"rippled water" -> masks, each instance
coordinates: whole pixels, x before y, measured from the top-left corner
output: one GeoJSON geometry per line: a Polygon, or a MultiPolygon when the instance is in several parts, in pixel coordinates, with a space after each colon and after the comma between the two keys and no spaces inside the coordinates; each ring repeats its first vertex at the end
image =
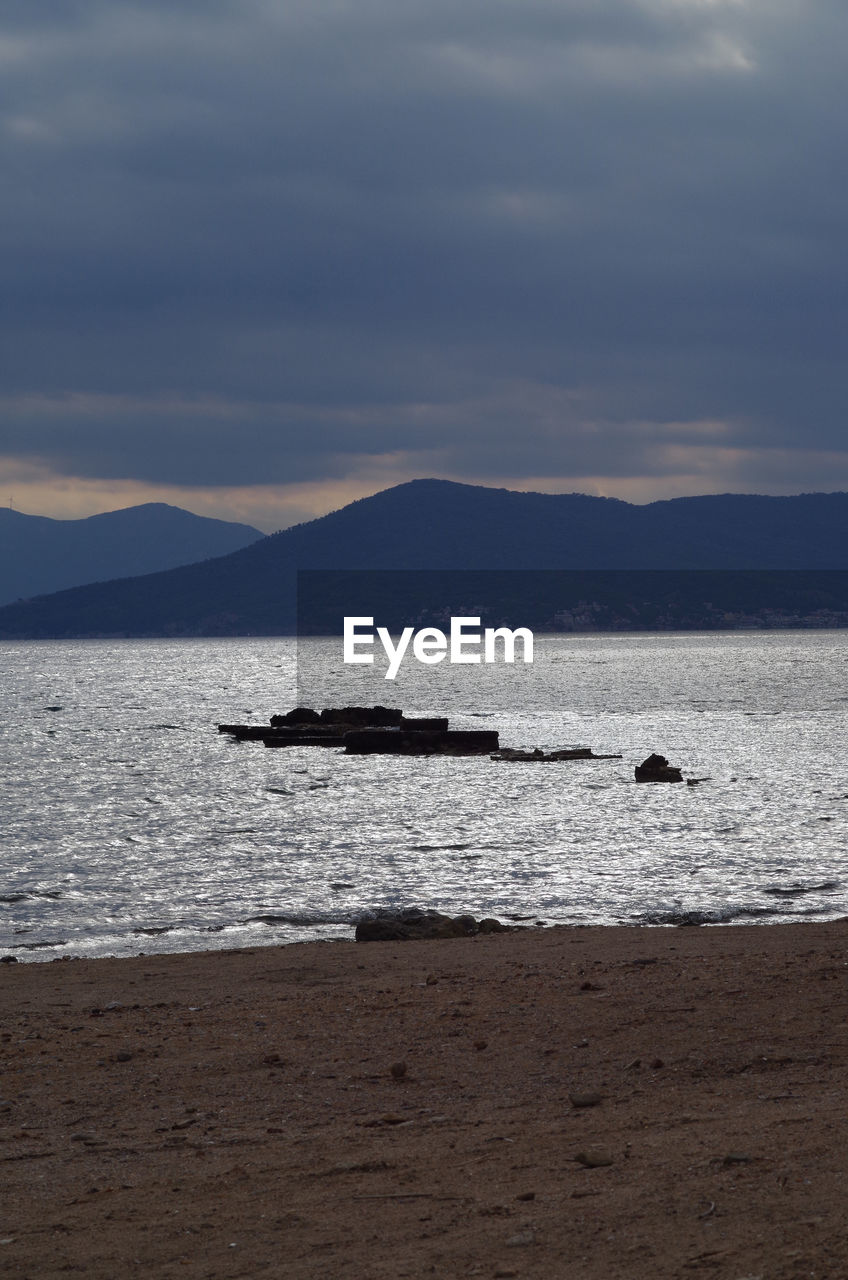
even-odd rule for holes
{"type": "MultiPolygon", "coordinates": [[[[453,727],[498,727],[503,746],[588,746],[624,759],[551,764],[505,764],[482,758],[363,758],[317,747],[267,751],[260,743],[235,744],[214,731],[218,721],[264,721],[295,702],[295,642],[287,639],[8,643],[0,645],[0,772],[3,776],[0,869],[0,951],[26,959],[197,949],[351,935],[351,922],[373,908],[414,905],[555,923],[672,922],[689,913],[707,921],[827,918],[846,914],[848,779],[845,745],[847,632],[701,635],[538,637],[533,668],[405,667],[395,684],[377,688],[378,699],[412,714],[449,713],[453,727]],[[643,786],[633,782],[633,766],[655,749],[702,782],[695,786],[643,786]]],[[[315,704],[349,701],[334,641],[309,641],[315,704]]],[[[374,702],[375,684],[346,669],[362,682],[362,701],[374,702]]]]}

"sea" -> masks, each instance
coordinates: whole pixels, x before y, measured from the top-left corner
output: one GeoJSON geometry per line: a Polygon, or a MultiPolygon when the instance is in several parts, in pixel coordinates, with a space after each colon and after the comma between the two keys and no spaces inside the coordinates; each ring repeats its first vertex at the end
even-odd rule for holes
{"type": "Polygon", "coordinates": [[[525,924],[674,926],[823,920],[848,915],[848,756],[848,631],[536,635],[533,663],[427,666],[407,661],[393,682],[376,669],[343,666],[340,640],[282,638],[7,642],[0,645],[0,954],[24,961],[239,948],[353,936],[357,919],[410,905],[525,924]],[[218,723],[260,723],[306,699],[315,707],[379,702],[413,715],[449,715],[452,727],[498,729],[502,746],[550,749],[581,746],[618,759],[559,762],[503,762],[484,757],[362,757],[324,748],[271,749],[218,734],[218,723]],[[633,767],[654,751],[683,769],[684,784],[636,784],[633,767]]]}

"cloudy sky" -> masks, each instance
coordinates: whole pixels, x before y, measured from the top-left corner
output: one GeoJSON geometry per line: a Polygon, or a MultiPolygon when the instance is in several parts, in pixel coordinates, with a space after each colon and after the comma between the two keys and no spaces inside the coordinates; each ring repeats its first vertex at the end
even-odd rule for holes
{"type": "Polygon", "coordinates": [[[844,0],[186,0],[5,0],[0,11],[0,496],[22,510],[67,517],[157,499],[273,530],[411,477],[434,476],[516,488],[601,493],[642,501],[693,493],[848,489],[846,402],[848,175],[845,116],[848,10],[844,0]]]}

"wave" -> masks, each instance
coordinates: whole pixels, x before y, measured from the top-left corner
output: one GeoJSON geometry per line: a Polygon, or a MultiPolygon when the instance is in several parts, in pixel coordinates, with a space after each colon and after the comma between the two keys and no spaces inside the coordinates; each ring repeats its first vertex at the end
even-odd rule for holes
{"type": "Polygon", "coordinates": [[[473,847],[472,841],[463,843],[445,844],[420,844],[408,846],[411,851],[430,852],[459,851],[463,851],[473,847]]]}
{"type": "Polygon", "coordinates": [[[14,904],[25,900],[40,899],[55,900],[63,897],[62,891],[58,890],[46,890],[27,889],[5,894],[0,894],[0,903],[5,904],[14,904]]]}
{"type": "Polygon", "coordinates": [[[36,950],[55,947],[59,947],[68,945],[66,939],[53,940],[27,943],[23,943],[11,944],[10,950],[36,950]]]}
{"type": "Polygon", "coordinates": [[[773,886],[763,887],[762,892],[767,895],[785,898],[792,898],[815,892],[828,892],[839,888],[841,883],[837,880],[830,880],[819,883],[807,885],[796,882],[786,886],[773,886]]]}
{"type": "Polygon", "coordinates": [[[351,925],[361,916],[361,912],[349,913],[335,912],[297,912],[293,913],[267,913],[249,917],[238,921],[240,925],[251,924],[263,924],[271,927],[284,926],[351,925]]]}
{"type": "Polygon", "coordinates": [[[695,926],[724,924],[741,919],[760,919],[791,914],[804,915],[812,912],[789,912],[786,908],[776,907],[760,907],[743,905],[701,910],[653,912],[645,913],[637,918],[636,923],[651,925],[695,926]]]}

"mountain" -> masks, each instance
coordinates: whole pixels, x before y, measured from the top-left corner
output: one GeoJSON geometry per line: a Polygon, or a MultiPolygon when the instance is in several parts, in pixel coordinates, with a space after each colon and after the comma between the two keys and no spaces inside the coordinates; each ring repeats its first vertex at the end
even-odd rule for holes
{"type": "MultiPolygon", "coordinates": [[[[745,619],[748,600],[774,623],[811,615],[825,626],[848,609],[848,493],[789,496],[722,495],[676,499],[638,506],[614,499],[512,492],[435,480],[419,480],[389,489],[321,518],[281,532],[222,557],[170,571],[83,587],[0,609],[0,637],[283,634],[295,628],[294,590],[296,570],[403,570],[393,584],[416,582],[410,570],[440,571],[440,578],[428,581],[429,608],[464,596],[445,575],[454,570],[522,570],[523,599],[528,604],[547,592],[555,614],[581,618],[580,626],[736,625],[745,619]],[[532,571],[569,571],[549,589],[532,571]]],[[[387,600],[386,590],[372,583],[361,599],[387,600]]]]}
{"type": "Polygon", "coordinates": [[[261,532],[247,525],[206,518],[164,503],[150,503],[80,519],[60,520],[25,514],[9,508],[0,508],[0,604],[88,583],[160,571],[233,552],[263,537],[261,532]]]}

